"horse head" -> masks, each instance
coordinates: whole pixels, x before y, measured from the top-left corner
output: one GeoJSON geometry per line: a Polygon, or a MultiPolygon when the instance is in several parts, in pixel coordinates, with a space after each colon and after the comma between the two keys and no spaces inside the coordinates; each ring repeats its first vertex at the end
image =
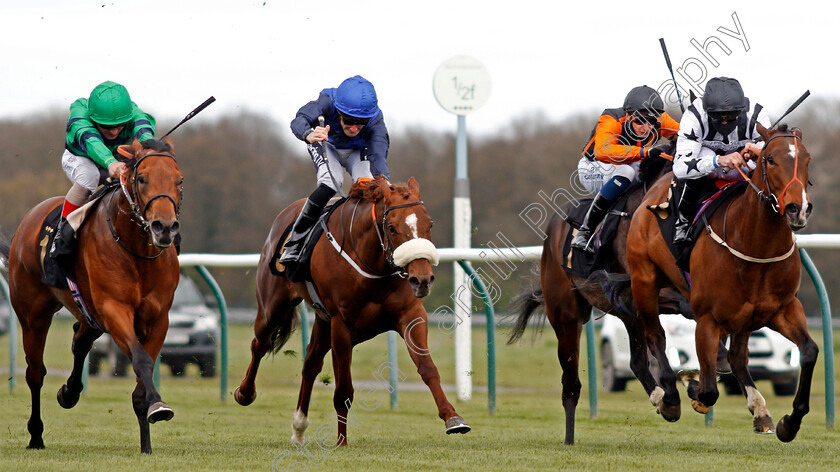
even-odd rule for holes
{"type": "Polygon", "coordinates": [[[383,218],[374,224],[381,225],[381,232],[386,255],[392,265],[405,271],[414,295],[420,299],[429,294],[435,278],[432,269],[432,265],[437,265],[439,261],[437,249],[431,241],[430,234],[433,222],[421,200],[417,181],[412,177],[405,186],[391,184],[384,177],[380,176],[368,184],[365,193],[367,198],[377,201],[381,199],[384,203],[383,218]]]}
{"type": "Polygon", "coordinates": [[[787,223],[794,232],[805,227],[813,207],[807,194],[808,170],[810,155],[803,143],[801,130],[797,128],[788,129],[786,125],[781,125],[778,130],[769,130],[757,123],[756,128],[763,140],[765,145],[757,164],[759,179],[763,178],[766,192],[770,198],[774,210],[785,217],[787,223]]]}
{"type": "Polygon", "coordinates": [[[122,183],[135,217],[139,218],[141,225],[151,234],[154,245],[160,248],[168,248],[179,231],[179,217],[183,186],[183,177],[173,154],[174,146],[168,138],[161,140],[134,141],[131,147],[121,149],[121,154],[131,158],[126,162],[130,170],[123,178],[122,183]]]}

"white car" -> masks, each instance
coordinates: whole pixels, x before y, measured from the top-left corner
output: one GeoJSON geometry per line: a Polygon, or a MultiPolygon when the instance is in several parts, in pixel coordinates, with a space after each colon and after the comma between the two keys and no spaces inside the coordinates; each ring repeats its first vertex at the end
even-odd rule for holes
{"type": "MultiPolygon", "coordinates": [[[[792,395],[796,392],[799,370],[799,350],[794,344],[775,331],[765,327],[753,333],[749,341],[749,372],[754,380],[771,380],[775,395],[792,395]]],[[[616,316],[604,315],[600,343],[603,388],[607,391],[624,391],[628,380],[634,380],[635,376],[630,368],[630,354],[629,339],[625,326],[616,316]]],[[[695,347],[695,334],[696,322],[677,315],[660,315],[660,322],[666,334],[666,353],[671,366],[675,371],[700,369],[695,347]]],[[[740,387],[732,374],[724,374],[720,379],[727,394],[741,394],[740,387]]],[[[650,356],[652,371],[658,370],[658,366],[654,358],[650,356]]]]}

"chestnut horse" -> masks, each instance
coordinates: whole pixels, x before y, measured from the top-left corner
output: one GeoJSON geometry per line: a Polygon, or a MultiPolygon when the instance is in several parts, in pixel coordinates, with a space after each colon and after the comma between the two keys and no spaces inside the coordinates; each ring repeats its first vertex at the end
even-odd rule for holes
{"type": "MultiPolygon", "coordinates": [[[[656,383],[648,367],[648,357],[643,325],[637,319],[627,277],[626,238],[631,219],[621,218],[610,252],[612,262],[608,272],[596,271],[585,279],[564,270],[563,249],[569,233],[575,229],[561,216],[555,213],[548,225],[539,269],[540,287],[532,287],[516,297],[513,303],[514,311],[519,313],[508,342],[513,343],[521,337],[533,312],[544,304],[546,315],[558,339],[558,356],[562,370],[562,400],[565,412],[565,444],[574,445],[575,412],[580,396],[581,385],[579,371],[580,338],[583,324],[589,321],[593,307],[615,315],[623,321],[630,337],[631,355],[631,368],[649,395],[653,393],[656,383]]],[[[651,167],[643,175],[642,185],[632,188],[623,207],[612,209],[631,215],[637,208],[651,182],[672,168],[670,163],[661,158],[655,160],[649,157],[651,167]]],[[[684,313],[686,300],[671,289],[662,293],[662,308],[665,313],[684,313]]],[[[567,214],[580,203],[571,201],[560,209],[567,214]]]]}
{"type": "MultiPolygon", "coordinates": [[[[412,177],[405,186],[392,185],[382,175],[366,185],[357,183],[351,189],[348,200],[331,215],[326,225],[329,233],[315,244],[310,267],[312,284],[327,314],[318,312],[306,352],[297,407],[293,420],[293,440],[303,444],[313,384],[322,368],[325,355],[331,350],[336,383],[333,402],[338,418],[338,445],[347,445],[346,419],[354,397],[350,366],[354,346],[388,330],[395,330],[403,337],[420,376],[431,391],[447,433],[467,433],[470,428],[446,398],[427,343],[427,314],[420,300],[429,293],[434,280],[432,265],[438,262],[437,251],[429,239],[432,221],[421,201],[418,182],[412,177]]],[[[257,272],[257,293],[258,311],[254,326],[255,336],[251,344],[252,359],[245,376],[233,395],[240,405],[250,405],[256,398],[255,380],[261,359],[270,351],[278,353],[295,327],[294,307],[303,300],[314,304],[305,284],[292,282],[285,277],[273,275],[268,266],[284,230],[294,219],[303,204],[301,199],[278,214],[262,250],[257,272]]]]}
{"type": "Polygon", "coordinates": [[[27,365],[26,380],[31,392],[32,407],[28,427],[31,437],[28,449],[43,449],[43,423],[40,416],[40,392],[46,372],[43,356],[47,334],[54,314],[63,304],[76,318],[72,345],[73,369],[66,383],[58,391],[58,402],[64,409],[75,406],[83,389],[82,372],[84,362],[94,340],[102,334],[102,326],[131,360],[138,382],[132,396],[133,407],[139,422],[141,453],[151,453],[149,423],[172,419],[173,410],[163,402],[153,383],[153,368],[167,332],[169,310],[179,278],[179,262],[172,242],[177,233],[183,178],[173,156],[171,143],[167,138],[164,142],[151,140],[125,147],[122,151],[134,157],[126,162],[130,169],[122,185],[105,194],[93,209],[77,233],[78,247],[74,265],[76,281],[92,318],[89,322],[74,302],[70,291],[46,286],[41,280],[41,259],[47,249],[46,241],[39,241],[39,233],[46,216],[64,201],[61,197],[50,198],[30,210],[19,225],[7,254],[11,301],[20,323],[27,365]]]}
{"type": "MultiPolygon", "coordinates": [[[[638,311],[644,322],[651,350],[661,365],[659,382],[664,390],[664,398],[659,400],[660,411],[667,420],[679,416],[679,397],[675,385],[676,377],[665,358],[665,336],[659,323],[656,296],[661,287],[673,286],[689,299],[697,321],[696,344],[700,367],[699,378],[684,378],[694,409],[706,413],[719,397],[715,376],[717,347],[721,337],[731,333],[729,361],[747,399],[747,407],[754,416],[754,431],[761,433],[772,433],[773,421],[747,370],[749,335],[765,325],[777,331],[796,344],[801,352],[801,373],[792,413],[783,417],[776,426],[777,438],[786,442],[794,439],[809,408],[809,392],[819,348],[809,335],[802,305],[797,298],[801,267],[793,232],[805,227],[812,208],[807,192],[809,154],[802,142],[802,132],[798,129],[767,130],[758,123],[757,129],[765,145],[749,183],[752,189],[724,203],[708,221],[705,232],[698,238],[690,259],[690,290],[665,243],[653,212],[643,211],[635,213],[630,227],[627,256],[630,268],[632,290],[638,311]]],[[[671,179],[667,177],[659,180],[646,196],[643,205],[653,205],[666,200],[671,179]]]]}

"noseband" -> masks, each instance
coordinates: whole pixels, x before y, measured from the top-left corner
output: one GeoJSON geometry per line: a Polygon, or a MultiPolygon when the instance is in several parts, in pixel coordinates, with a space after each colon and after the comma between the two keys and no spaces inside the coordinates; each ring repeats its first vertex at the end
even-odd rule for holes
{"type": "Polygon", "coordinates": [[[780,205],[780,199],[783,203],[785,194],[794,182],[799,182],[805,189],[805,186],[797,176],[798,170],[798,147],[795,140],[800,139],[797,135],[791,133],[789,134],[778,134],[770,138],[765,144],[765,150],[773,139],[781,137],[789,137],[794,139],[794,170],[792,178],[783,189],[779,198],[777,199],[771,188],[767,175],[767,169],[766,158],[762,158],[762,170],[767,190],[772,198],[771,207],[780,214],[784,214],[780,205]]]}

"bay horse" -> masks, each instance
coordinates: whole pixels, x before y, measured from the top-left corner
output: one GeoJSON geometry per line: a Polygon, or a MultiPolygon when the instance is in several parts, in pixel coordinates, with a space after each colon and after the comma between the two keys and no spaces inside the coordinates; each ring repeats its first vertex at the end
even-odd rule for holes
{"type": "MultiPolygon", "coordinates": [[[[653,211],[640,211],[633,216],[629,233],[627,255],[630,266],[632,292],[638,311],[644,322],[652,353],[661,365],[659,382],[665,392],[659,406],[664,418],[679,416],[679,397],[675,387],[676,375],[665,360],[665,337],[659,322],[656,295],[662,287],[673,286],[689,299],[697,322],[696,346],[700,367],[699,375],[683,378],[694,410],[706,413],[719,396],[715,378],[717,345],[723,336],[731,334],[729,362],[747,400],[747,407],[754,417],[754,432],[771,433],[773,422],[765,403],[748,372],[748,342],[751,332],[765,326],[777,331],[797,345],[801,354],[801,373],[792,413],[779,420],[775,430],[778,439],[787,442],[794,439],[809,408],[809,393],[819,349],[808,333],[803,307],[797,298],[800,282],[801,266],[793,232],[801,229],[807,224],[812,208],[807,192],[809,154],[803,143],[801,130],[784,126],[777,130],[769,130],[757,123],[757,129],[765,145],[760,155],[756,157],[756,169],[748,182],[751,188],[727,201],[708,220],[705,231],[697,240],[690,259],[690,288],[665,243],[653,211]]],[[[671,179],[667,176],[657,182],[646,196],[643,205],[654,205],[666,200],[671,179]]]]}
{"type": "MultiPolygon", "coordinates": [[[[429,236],[433,222],[421,200],[417,181],[412,177],[406,185],[393,185],[381,176],[366,184],[356,182],[351,188],[348,200],[331,214],[326,224],[329,233],[316,243],[311,258],[311,281],[323,310],[318,310],[303,364],[301,385],[293,425],[292,440],[303,444],[313,384],[322,368],[325,355],[331,350],[336,384],[333,401],[338,420],[337,446],[347,446],[347,419],[354,397],[350,366],[353,346],[390,330],[397,331],[404,339],[419,374],[432,393],[440,418],[444,420],[447,434],[468,432],[471,428],[456,412],[442,390],[438,371],[432,360],[427,341],[427,313],[420,300],[430,292],[434,279],[432,268],[440,260],[429,236]]],[[[301,200],[286,208],[276,217],[262,250],[257,272],[257,298],[258,310],[254,326],[255,336],[251,343],[252,360],[240,385],[234,392],[235,400],[242,405],[250,405],[256,398],[255,380],[261,359],[270,351],[277,353],[288,339],[296,324],[294,309],[304,298],[311,306],[313,301],[305,283],[294,283],[284,276],[273,275],[268,266],[285,228],[294,220],[305,200],[301,200]]]]}
{"type": "Polygon", "coordinates": [[[92,319],[87,318],[77,306],[70,291],[47,286],[41,280],[41,260],[48,248],[46,240],[39,241],[39,233],[46,216],[63,203],[63,197],[53,197],[38,204],[24,216],[4,257],[8,260],[11,302],[20,322],[27,367],[25,377],[31,392],[31,415],[27,425],[31,438],[27,449],[43,449],[43,423],[40,413],[40,392],[46,372],[43,359],[44,347],[53,316],[63,305],[76,317],[72,346],[73,369],[66,383],[57,391],[58,404],[67,409],[76,405],[83,389],[82,368],[93,341],[106,330],[131,361],[138,381],[132,395],[133,408],[139,422],[141,453],[152,453],[149,424],[171,419],[174,411],[163,401],[153,382],[153,368],[168,329],[168,314],[179,278],[179,264],[173,240],[178,231],[183,178],[172,152],[172,142],[166,139],[162,141],[150,140],[124,147],[121,151],[134,157],[126,161],[129,170],[121,184],[102,196],[77,233],[78,245],[74,265],[76,282],[92,319]]]}
{"type": "MultiPolygon", "coordinates": [[[[648,352],[642,323],[637,322],[633,300],[627,281],[626,238],[631,216],[640,204],[646,191],[655,179],[671,170],[671,163],[664,158],[647,158],[641,175],[642,183],[632,188],[623,207],[615,207],[610,211],[621,211],[624,216],[619,223],[610,252],[611,265],[607,271],[595,271],[587,279],[564,270],[563,249],[569,233],[575,229],[559,213],[555,213],[548,224],[539,269],[539,286],[534,285],[515,297],[512,303],[512,311],[519,313],[507,344],[515,342],[523,335],[532,314],[542,306],[558,340],[558,356],[562,371],[562,400],[565,413],[565,445],[573,445],[576,407],[580,397],[581,385],[579,373],[580,338],[583,326],[590,318],[593,307],[616,316],[625,324],[630,338],[632,370],[648,394],[652,395],[657,386],[648,366],[648,352]]],[[[672,290],[664,290],[660,302],[665,313],[687,313],[687,300],[672,290]]],[[[565,204],[559,208],[566,216],[580,203],[576,201],[565,204]]]]}

